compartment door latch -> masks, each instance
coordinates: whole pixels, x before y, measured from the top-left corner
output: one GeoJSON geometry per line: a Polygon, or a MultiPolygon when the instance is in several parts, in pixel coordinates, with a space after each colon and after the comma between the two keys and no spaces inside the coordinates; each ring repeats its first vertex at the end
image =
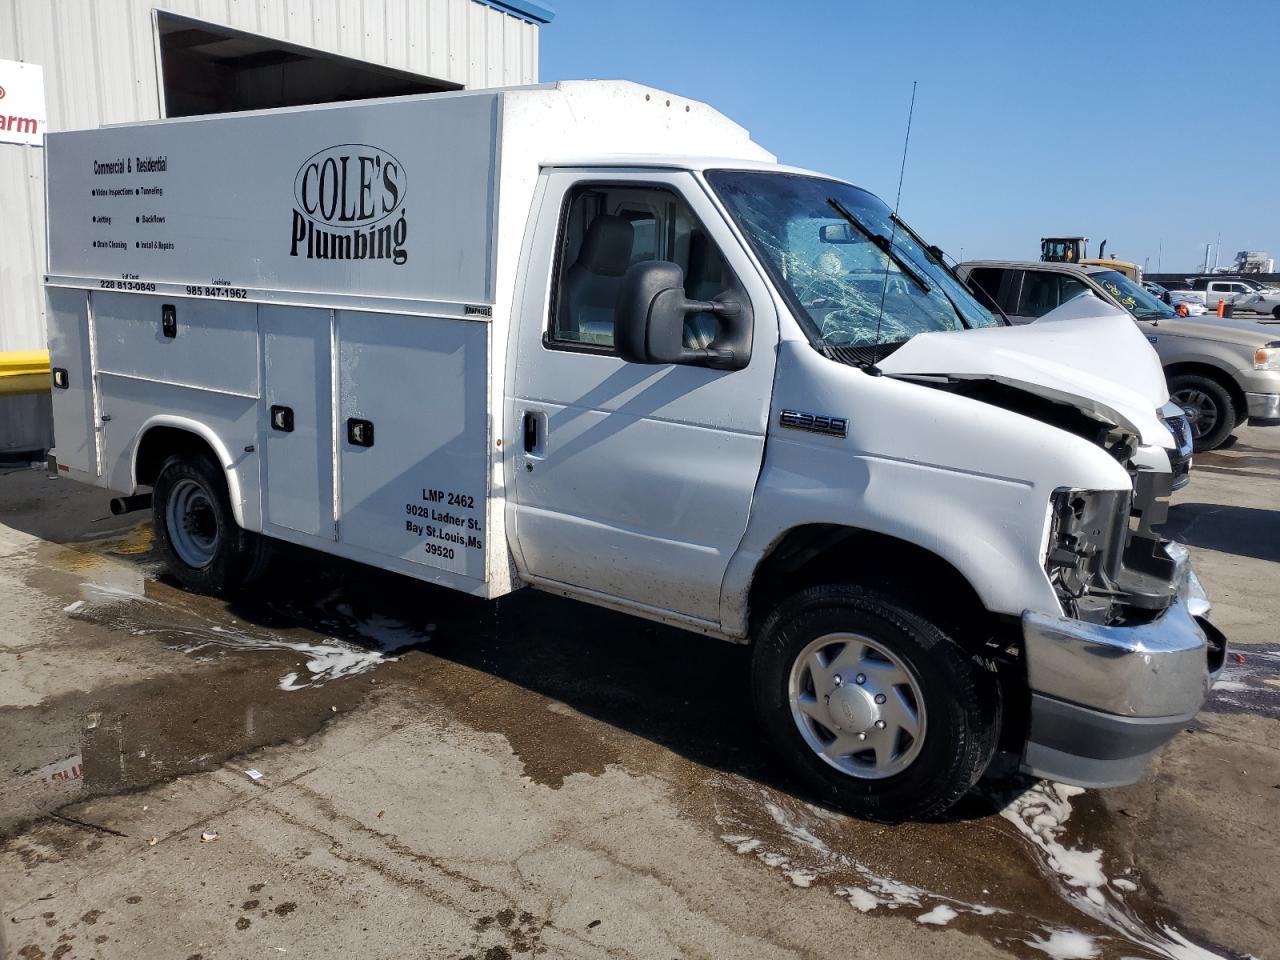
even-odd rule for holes
{"type": "Polygon", "coordinates": [[[161,330],[163,337],[170,339],[176,338],[177,332],[176,306],[172,304],[162,304],[161,311],[161,330]]]}
{"type": "Polygon", "coordinates": [[[374,424],[368,420],[353,418],[347,418],[347,435],[348,441],[352,446],[369,447],[374,446],[374,424]]]}

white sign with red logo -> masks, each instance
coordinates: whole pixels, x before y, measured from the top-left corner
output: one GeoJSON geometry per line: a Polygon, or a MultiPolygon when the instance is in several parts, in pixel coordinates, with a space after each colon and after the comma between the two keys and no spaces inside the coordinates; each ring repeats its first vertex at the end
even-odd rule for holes
{"type": "Polygon", "coordinates": [[[0,59],[0,142],[42,144],[46,126],[45,98],[42,66],[40,65],[0,59]]]}

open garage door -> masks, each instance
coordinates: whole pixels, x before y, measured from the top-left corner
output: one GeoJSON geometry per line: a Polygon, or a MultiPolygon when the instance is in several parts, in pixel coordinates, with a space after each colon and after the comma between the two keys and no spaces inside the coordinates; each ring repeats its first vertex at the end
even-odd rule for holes
{"type": "Polygon", "coordinates": [[[438,92],[460,89],[460,85],[285,43],[273,39],[158,11],[155,15],[159,43],[164,116],[173,117],[438,92]]]}

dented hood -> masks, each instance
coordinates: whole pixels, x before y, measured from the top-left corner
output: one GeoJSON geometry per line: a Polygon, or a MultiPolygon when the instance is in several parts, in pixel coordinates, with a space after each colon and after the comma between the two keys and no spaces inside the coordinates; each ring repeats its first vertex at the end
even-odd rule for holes
{"type": "Polygon", "coordinates": [[[887,376],[941,376],[961,380],[989,380],[1072,406],[1097,419],[1137,433],[1143,443],[1173,447],[1172,436],[1157,415],[1170,398],[1159,358],[1129,315],[1091,295],[1077,297],[1028,325],[929,333],[915,336],[877,365],[887,376]]]}

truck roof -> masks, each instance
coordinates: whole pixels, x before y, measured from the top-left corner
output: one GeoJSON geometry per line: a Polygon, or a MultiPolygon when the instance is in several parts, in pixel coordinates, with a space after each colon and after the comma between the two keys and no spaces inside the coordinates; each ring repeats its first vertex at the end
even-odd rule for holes
{"type": "MultiPolygon", "coordinates": [[[[619,128],[660,125],[675,133],[697,129],[703,137],[733,147],[732,151],[699,158],[712,161],[718,157],[761,160],[767,165],[777,157],[752,141],[748,130],[706,103],[627,80],[564,80],[539,84],[496,87],[284,107],[259,110],[205,114],[102,125],[101,129],[137,128],[161,125],[198,124],[238,118],[298,114],[463,99],[479,99],[501,94],[514,101],[525,100],[545,114],[548,93],[564,101],[571,115],[592,117],[606,143],[617,138],[613,131],[619,128]],[[614,123],[602,123],[608,117],[614,123]]],[[[599,150],[564,153],[561,163],[569,161],[580,164],[601,157],[599,150]]]]}
{"type": "MultiPolygon", "coordinates": [[[[662,168],[698,171],[717,168],[756,169],[837,179],[816,171],[777,164],[775,156],[750,139],[749,131],[706,103],[628,80],[564,80],[538,84],[483,88],[361,100],[147,120],[103,125],[101,129],[137,128],[274,115],[287,115],[383,105],[405,105],[420,102],[489,97],[496,93],[515,99],[535,101],[556,93],[566,101],[572,113],[596,117],[613,116],[620,125],[631,123],[653,124],[655,110],[667,112],[666,124],[673,132],[697,128],[702,138],[733,150],[706,154],[614,153],[591,149],[586,143],[581,151],[565,150],[538,160],[541,167],[604,166],[662,168]]],[[[606,146],[617,139],[610,130],[601,129],[599,138],[606,146]]],[[[687,148],[687,139],[677,135],[671,140],[687,148]]]]}
{"type": "Polygon", "coordinates": [[[804,168],[758,160],[751,160],[733,156],[648,154],[588,154],[566,157],[554,157],[541,162],[541,167],[576,167],[651,168],[685,170],[699,172],[712,169],[725,168],[737,170],[755,170],[804,176],[812,176],[843,183],[849,182],[825,173],[804,168]]]}

